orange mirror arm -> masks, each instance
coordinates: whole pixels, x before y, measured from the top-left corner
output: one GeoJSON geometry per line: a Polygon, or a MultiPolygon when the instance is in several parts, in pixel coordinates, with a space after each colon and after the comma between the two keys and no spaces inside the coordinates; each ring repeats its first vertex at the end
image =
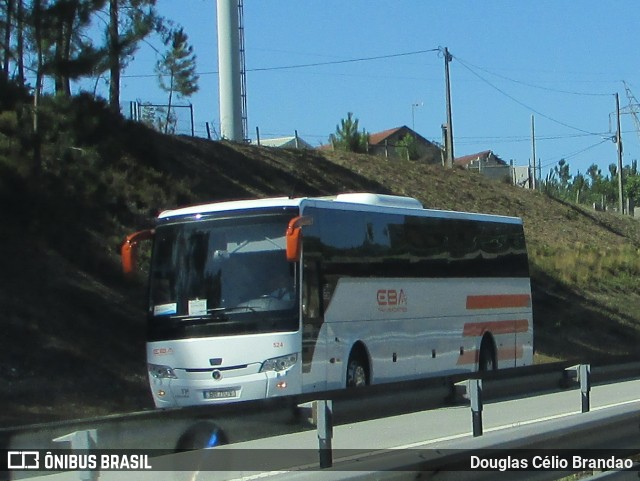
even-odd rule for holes
{"type": "Polygon", "coordinates": [[[308,216],[297,216],[289,222],[286,232],[286,250],[287,260],[291,262],[296,262],[300,260],[302,243],[302,232],[301,230],[302,226],[313,224],[313,218],[308,216]]]}
{"type": "Polygon", "coordinates": [[[121,246],[121,259],[123,272],[128,275],[134,272],[137,266],[137,251],[139,242],[150,240],[154,234],[154,229],[146,229],[148,230],[139,231],[127,236],[121,246]]]}

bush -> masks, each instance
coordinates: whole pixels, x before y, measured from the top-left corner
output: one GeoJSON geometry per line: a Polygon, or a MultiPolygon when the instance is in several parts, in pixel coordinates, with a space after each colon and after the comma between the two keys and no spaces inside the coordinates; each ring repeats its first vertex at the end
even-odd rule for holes
{"type": "Polygon", "coordinates": [[[30,103],[30,97],[28,89],[7,78],[7,77],[0,73],[0,111],[16,111],[23,104],[30,103]]]}

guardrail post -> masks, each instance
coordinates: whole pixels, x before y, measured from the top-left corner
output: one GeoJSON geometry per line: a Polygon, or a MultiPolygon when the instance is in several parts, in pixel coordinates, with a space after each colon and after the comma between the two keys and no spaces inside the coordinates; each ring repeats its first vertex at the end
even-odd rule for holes
{"type": "Polygon", "coordinates": [[[319,443],[319,456],[320,468],[327,468],[332,466],[332,447],[333,425],[333,419],[332,400],[319,400],[314,402],[317,419],[317,432],[319,443]]]}
{"type": "MultiPolygon", "coordinates": [[[[92,449],[95,449],[97,445],[97,430],[93,429],[89,430],[76,431],[60,437],[52,439],[55,442],[69,442],[71,451],[84,451],[85,453],[92,449]]],[[[90,471],[78,471],[77,473],[80,481],[94,481],[99,478],[99,474],[98,470],[90,471]]]]}
{"type": "Polygon", "coordinates": [[[580,383],[581,397],[581,408],[583,413],[590,411],[590,392],[591,388],[590,371],[590,364],[580,364],[579,367],[579,372],[578,374],[580,383]]]}
{"type": "Polygon", "coordinates": [[[575,386],[575,384],[579,382],[581,394],[581,412],[585,413],[590,411],[590,392],[591,388],[590,369],[590,364],[580,364],[565,368],[563,378],[562,386],[565,387],[575,386]]]}
{"type": "Polygon", "coordinates": [[[482,436],[483,433],[482,416],[483,405],[482,400],[482,379],[469,379],[469,393],[471,404],[472,415],[473,435],[475,437],[482,436]]]}

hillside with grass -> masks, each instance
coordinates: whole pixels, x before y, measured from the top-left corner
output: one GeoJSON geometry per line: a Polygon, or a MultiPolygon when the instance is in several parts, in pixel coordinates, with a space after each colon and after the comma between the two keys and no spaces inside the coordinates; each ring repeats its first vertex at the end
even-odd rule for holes
{"type": "Polygon", "coordinates": [[[145,372],[145,278],[125,280],[120,272],[119,246],[126,234],[152,225],[158,211],[183,205],[220,200],[274,196],[309,196],[362,191],[414,196],[426,207],[519,216],[524,220],[532,276],[536,361],[576,358],[590,360],[612,355],[636,353],[640,335],[640,295],[636,289],[640,276],[640,221],[609,213],[597,212],[458,169],[449,171],[422,163],[335,152],[285,150],[186,137],[166,136],[112,114],[103,105],[83,97],[70,100],[46,99],[42,107],[45,130],[38,166],[28,135],[21,130],[21,113],[16,110],[0,111],[0,201],[3,205],[0,235],[0,304],[2,308],[0,346],[0,389],[3,393],[0,425],[6,426],[139,410],[152,407],[145,372]]]}

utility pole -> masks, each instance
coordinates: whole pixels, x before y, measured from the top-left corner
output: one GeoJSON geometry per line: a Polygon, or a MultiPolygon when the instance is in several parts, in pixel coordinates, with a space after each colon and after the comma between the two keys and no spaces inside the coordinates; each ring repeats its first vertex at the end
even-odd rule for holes
{"type": "Polygon", "coordinates": [[[453,59],[446,46],[443,50],[445,65],[446,102],[447,123],[446,136],[446,168],[449,169],[453,168],[454,153],[453,140],[453,135],[452,116],[450,83],[449,62],[453,59]]]}
{"type": "Polygon", "coordinates": [[[531,125],[532,147],[532,161],[533,169],[532,184],[531,186],[534,191],[537,187],[536,178],[536,155],[535,132],[535,128],[534,115],[531,115],[531,125]]]}
{"type": "Polygon", "coordinates": [[[616,104],[617,128],[616,140],[618,155],[618,176],[619,212],[624,215],[623,186],[622,156],[623,155],[622,148],[621,131],[620,108],[619,101],[619,97],[618,93],[615,94],[616,104]]]}

